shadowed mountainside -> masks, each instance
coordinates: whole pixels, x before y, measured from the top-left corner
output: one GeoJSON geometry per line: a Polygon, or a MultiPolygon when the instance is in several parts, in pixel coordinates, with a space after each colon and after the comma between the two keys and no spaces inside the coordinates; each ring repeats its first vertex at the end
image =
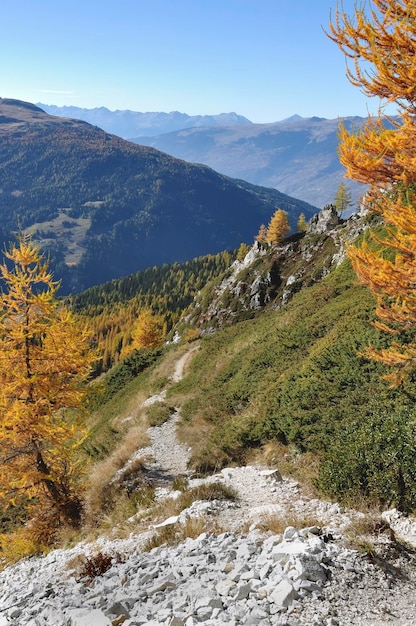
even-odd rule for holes
{"type": "Polygon", "coordinates": [[[219,174],[205,166],[189,164],[148,147],[136,145],[82,121],[50,116],[34,105],[14,100],[0,99],[0,165],[1,187],[0,204],[1,226],[0,237],[3,242],[9,241],[18,227],[34,232],[44,248],[50,253],[56,277],[63,279],[63,290],[77,292],[87,287],[155,265],[187,260],[201,255],[235,248],[242,242],[251,242],[261,223],[267,222],[277,207],[286,210],[293,227],[301,211],[309,218],[317,209],[275,190],[258,187],[219,174]]]}

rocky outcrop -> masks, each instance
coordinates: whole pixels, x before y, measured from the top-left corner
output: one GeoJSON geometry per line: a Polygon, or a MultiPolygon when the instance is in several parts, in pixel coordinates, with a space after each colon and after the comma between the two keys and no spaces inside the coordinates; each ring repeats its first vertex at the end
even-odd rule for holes
{"type": "Polygon", "coordinates": [[[332,204],[328,204],[318,213],[316,214],[310,219],[307,232],[321,234],[332,230],[338,226],[342,221],[338,214],[336,207],[332,204]]]}

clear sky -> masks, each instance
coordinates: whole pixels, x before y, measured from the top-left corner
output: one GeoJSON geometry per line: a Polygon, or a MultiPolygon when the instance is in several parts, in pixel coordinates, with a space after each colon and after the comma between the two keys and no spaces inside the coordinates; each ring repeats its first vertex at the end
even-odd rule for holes
{"type": "MultiPolygon", "coordinates": [[[[294,114],[332,118],[378,112],[378,100],[367,101],[357,87],[351,86],[345,75],[345,58],[337,46],[326,37],[322,29],[328,26],[331,10],[335,9],[338,0],[20,0],[2,2],[0,28],[1,54],[0,61],[1,97],[59,105],[71,105],[89,108],[104,106],[110,109],[130,109],[136,111],[179,111],[190,114],[215,114],[234,111],[256,122],[274,122],[294,114]]],[[[354,0],[342,0],[346,13],[352,13],[354,0]]]]}

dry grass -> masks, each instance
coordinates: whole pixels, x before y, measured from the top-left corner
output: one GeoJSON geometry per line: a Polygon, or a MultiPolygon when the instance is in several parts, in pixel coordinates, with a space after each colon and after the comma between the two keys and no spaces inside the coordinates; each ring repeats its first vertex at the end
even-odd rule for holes
{"type": "Polygon", "coordinates": [[[215,483],[213,482],[189,489],[187,487],[177,499],[173,499],[169,498],[158,504],[153,507],[152,512],[153,519],[161,521],[175,515],[179,515],[182,511],[190,506],[194,502],[200,500],[208,501],[219,500],[229,500],[234,501],[236,498],[236,493],[232,489],[221,483],[215,483]]]}
{"type": "Polygon", "coordinates": [[[112,508],[111,502],[114,498],[115,482],[119,485],[124,481],[130,480],[141,473],[144,459],[136,459],[131,463],[127,463],[137,450],[146,446],[149,442],[147,435],[147,427],[139,426],[129,430],[120,446],[107,458],[95,464],[89,476],[88,485],[85,500],[85,517],[87,526],[92,525],[112,508]]]}
{"type": "Polygon", "coordinates": [[[319,493],[315,485],[315,482],[318,475],[320,462],[319,457],[315,454],[310,452],[300,453],[295,449],[284,445],[278,442],[269,442],[259,450],[256,451],[248,461],[258,464],[263,464],[269,467],[278,469],[282,476],[298,481],[304,495],[313,498],[319,497],[319,493]]]}
{"type": "Polygon", "coordinates": [[[394,542],[395,538],[394,532],[387,521],[382,518],[379,511],[375,510],[371,510],[364,514],[354,517],[345,531],[347,538],[348,544],[354,548],[359,550],[368,556],[374,555],[376,551],[376,543],[383,535],[394,542]]]}
{"type": "Polygon", "coordinates": [[[159,426],[166,422],[172,415],[175,411],[174,407],[170,406],[163,402],[157,402],[147,407],[146,413],[149,425],[152,426],[159,426]]]}
{"type": "MultiPolygon", "coordinates": [[[[192,346],[192,349],[186,342],[177,346],[172,350],[166,353],[162,361],[158,365],[155,370],[152,378],[156,383],[161,380],[172,382],[172,381],[178,361],[188,352],[190,357],[185,360],[184,370],[188,366],[193,353],[195,355],[197,346],[192,346]]],[[[159,389],[155,390],[159,392],[159,389]]]]}
{"type": "MultiPolygon", "coordinates": [[[[322,527],[326,524],[321,518],[306,514],[305,515],[290,513],[283,515],[269,513],[262,516],[261,521],[255,525],[263,531],[269,531],[277,535],[283,533],[287,527],[291,526],[299,530],[315,526],[322,527]]],[[[247,532],[252,523],[252,520],[245,523],[244,532],[247,532]]]]}
{"type": "Polygon", "coordinates": [[[192,458],[199,458],[200,454],[205,450],[209,436],[212,430],[212,427],[200,417],[200,419],[196,414],[195,417],[191,423],[180,420],[177,425],[177,438],[179,442],[188,445],[192,450],[192,458]]]}
{"type": "Polygon", "coordinates": [[[204,532],[209,532],[215,534],[221,534],[225,530],[212,520],[208,520],[204,517],[199,517],[186,520],[184,524],[174,524],[160,528],[148,541],[143,548],[144,553],[152,549],[165,544],[172,545],[176,545],[189,538],[196,538],[204,532]]]}

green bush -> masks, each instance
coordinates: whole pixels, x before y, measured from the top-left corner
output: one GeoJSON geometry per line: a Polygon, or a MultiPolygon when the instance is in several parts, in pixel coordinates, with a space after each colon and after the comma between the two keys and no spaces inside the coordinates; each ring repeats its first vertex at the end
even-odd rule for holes
{"type": "Polygon", "coordinates": [[[127,385],[133,379],[156,362],[162,353],[162,348],[146,349],[135,350],[117,365],[111,369],[109,373],[105,376],[104,381],[97,389],[98,392],[92,400],[92,407],[96,408],[108,402],[113,396],[127,385]]]}
{"type": "Polygon", "coordinates": [[[339,429],[321,467],[318,482],[324,492],[351,504],[361,495],[365,500],[384,507],[394,506],[403,511],[410,512],[416,508],[416,410],[404,408],[393,412],[381,412],[370,410],[365,419],[355,420],[339,429]]]}

